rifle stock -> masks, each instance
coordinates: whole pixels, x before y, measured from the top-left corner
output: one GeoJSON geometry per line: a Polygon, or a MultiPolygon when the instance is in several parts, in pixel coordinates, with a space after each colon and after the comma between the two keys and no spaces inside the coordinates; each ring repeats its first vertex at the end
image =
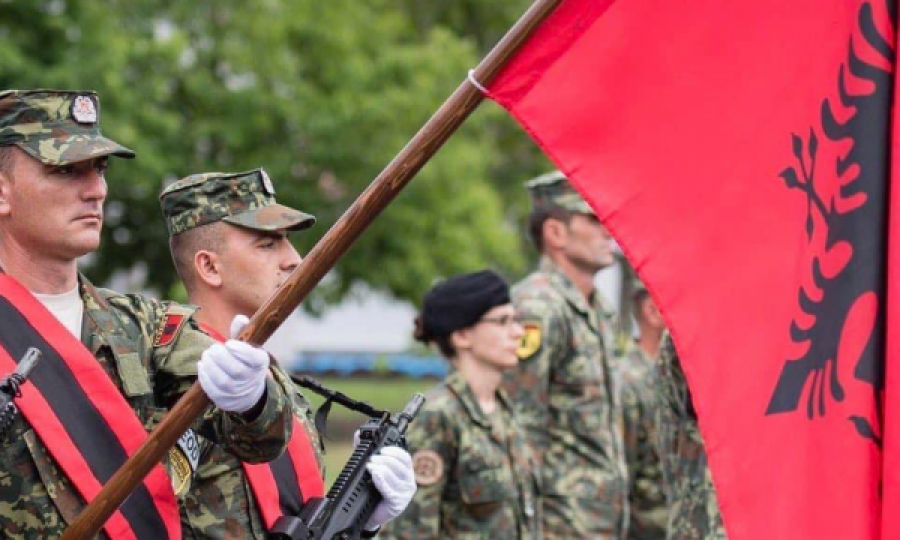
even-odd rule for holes
{"type": "MultiPolygon", "coordinates": [[[[239,338],[254,344],[264,343],[375,219],[458,128],[485,97],[468,79],[463,81],[426,123],[313,248],[289,278],[254,315],[239,338]]],[[[165,417],[140,448],[110,479],[97,496],[73,522],[62,536],[62,540],[87,540],[96,535],[109,517],[125,500],[211,402],[196,382],[165,417]]],[[[472,72],[473,77],[483,85],[488,85],[529,36],[562,0],[537,0],[472,72]]]]}

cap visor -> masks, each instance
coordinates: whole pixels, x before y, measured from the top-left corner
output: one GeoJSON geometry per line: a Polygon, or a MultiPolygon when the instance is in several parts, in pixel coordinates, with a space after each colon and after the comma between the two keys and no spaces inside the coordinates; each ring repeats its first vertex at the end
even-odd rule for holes
{"type": "Polygon", "coordinates": [[[66,165],[105,156],[115,156],[130,159],[135,157],[135,152],[111,140],[101,136],[73,135],[68,137],[58,138],[48,138],[35,141],[30,141],[18,144],[21,149],[36,159],[48,165],[66,165]]]}
{"type": "Polygon", "coordinates": [[[222,218],[223,221],[249,229],[270,232],[280,230],[297,231],[309,228],[315,223],[315,216],[278,204],[274,204],[254,210],[222,218]]]}

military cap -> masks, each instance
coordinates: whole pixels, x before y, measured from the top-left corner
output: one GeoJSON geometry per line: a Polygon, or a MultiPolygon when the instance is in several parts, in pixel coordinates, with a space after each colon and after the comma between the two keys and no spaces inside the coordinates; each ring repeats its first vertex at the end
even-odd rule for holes
{"type": "Polygon", "coordinates": [[[135,152],[101,135],[99,123],[100,117],[100,106],[98,94],[92,91],[63,91],[42,89],[29,91],[11,90],[0,92],[0,146],[15,145],[37,160],[49,165],[66,165],[98,157],[112,155],[133,159],[135,152]]]}
{"type": "Polygon", "coordinates": [[[528,189],[535,207],[549,205],[561,207],[572,212],[593,215],[594,211],[576,190],[572,186],[566,176],[561,171],[555,171],[537,177],[525,183],[525,187],[528,189]]]}
{"type": "Polygon", "coordinates": [[[449,336],[454,331],[474,325],[484,314],[494,308],[511,303],[509,286],[501,276],[490,270],[458,275],[447,279],[433,287],[424,297],[421,319],[425,338],[449,336]]]}
{"type": "Polygon", "coordinates": [[[159,198],[170,236],[216,221],[223,221],[245,228],[262,231],[274,231],[284,229],[291,231],[306,229],[316,223],[313,216],[276,203],[274,187],[266,172],[261,168],[239,173],[207,173],[191,175],[175,182],[164,189],[159,198]]]}

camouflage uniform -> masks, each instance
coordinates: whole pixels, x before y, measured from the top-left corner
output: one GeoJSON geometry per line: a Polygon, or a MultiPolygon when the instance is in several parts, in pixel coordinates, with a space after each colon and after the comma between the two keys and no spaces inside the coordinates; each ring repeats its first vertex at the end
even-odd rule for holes
{"type": "Polygon", "coordinates": [[[498,409],[488,416],[482,411],[473,392],[460,373],[454,370],[435,388],[428,393],[426,403],[409,429],[407,436],[409,448],[414,457],[418,489],[413,500],[402,515],[386,525],[378,538],[413,540],[447,538],[470,539],[541,539],[536,503],[537,477],[535,460],[515,418],[510,402],[502,391],[498,391],[498,409]]]}
{"type": "MultiPolygon", "coordinates": [[[[239,459],[218,447],[211,447],[201,457],[190,491],[180,500],[183,538],[188,539],[231,539],[236,540],[253,539],[266,540],[267,532],[239,459]]],[[[307,433],[314,449],[319,470],[324,476],[324,465],[323,446],[313,422],[311,405],[299,390],[280,369],[272,369],[279,383],[294,393],[293,411],[301,426],[307,433]]]]}
{"type": "Polygon", "coordinates": [[[703,442],[699,432],[686,381],[670,336],[666,333],[662,340],[658,362],[659,392],[656,410],[657,442],[662,460],[667,499],[670,505],[670,511],[667,540],[725,540],[726,536],[710,474],[703,442]]]}
{"type": "MultiPolygon", "coordinates": [[[[625,537],[628,523],[628,476],[623,435],[624,427],[614,377],[614,340],[611,310],[596,293],[589,301],[556,264],[546,257],[542,257],[538,270],[513,287],[512,295],[525,331],[519,355],[522,360],[518,371],[508,379],[508,385],[532,445],[541,459],[543,534],[548,538],[616,539],[625,537]]],[[[536,208],[546,205],[560,207],[574,213],[593,214],[592,210],[560,173],[550,173],[527,183],[536,208]]]]}
{"type": "Polygon", "coordinates": [[[668,516],[664,490],[661,466],[657,449],[654,443],[654,415],[656,401],[654,363],[637,343],[629,342],[624,355],[615,366],[620,393],[625,425],[625,445],[628,462],[630,499],[631,507],[628,538],[636,540],[656,540],[664,538],[668,516]]]}
{"type": "MultiPolygon", "coordinates": [[[[272,183],[263,168],[239,173],[209,173],[192,175],[167,186],[159,196],[169,235],[176,235],[206,224],[221,221],[255,230],[274,231],[283,229],[294,231],[308,228],[316,221],[313,216],[276,203],[272,183]]],[[[233,455],[215,447],[201,457],[191,492],[182,501],[182,526],[185,539],[253,539],[265,540],[267,533],[252,490],[240,461],[233,455]]],[[[322,442],[312,420],[310,404],[281,368],[273,368],[275,378],[293,397],[294,414],[309,438],[314,450],[319,470],[324,473],[322,442]]]]}
{"type": "MultiPolygon", "coordinates": [[[[198,330],[191,308],[135,295],[124,295],[94,288],[83,276],[79,276],[79,287],[85,310],[81,338],[127,401],[141,423],[149,430],[158,424],[167,410],[196,380],[196,361],[213,340],[198,330]],[[171,313],[183,317],[174,334],[167,327],[165,344],[160,338],[171,313]]],[[[0,91],[0,146],[14,145],[46,165],[64,165],[101,156],[135,157],[132,151],[102,136],[99,127],[99,100],[95,92],[0,91]]],[[[57,538],[69,523],[86,506],[27,421],[19,414],[10,428],[10,435],[0,443],[0,530],[5,538],[57,538]]],[[[200,436],[221,445],[243,460],[262,463],[280,455],[292,430],[289,399],[279,385],[269,381],[266,392],[267,399],[258,417],[250,423],[241,416],[211,408],[192,426],[200,436]]],[[[170,451],[164,463],[175,487],[184,488],[190,484],[190,473],[175,465],[178,451],[170,451]]]]}
{"type": "Polygon", "coordinates": [[[521,351],[523,358],[513,387],[518,411],[536,452],[542,458],[541,471],[544,534],[549,538],[622,538],[625,534],[628,492],[626,460],[624,448],[622,415],[618,405],[609,351],[613,340],[608,311],[597,295],[590,303],[551,260],[543,258],[537,271],[513,288],[513,298],[526,330],[525,340],[537,341],[535,350],[521,351]]]}
{"type": "MultiPolygon", "coordinates": [[[[199,330],[191,317],[175,340],[165,347],[154,347],[154,338],[162,329],[168,312],[185,313],[185,308],[138,295],[122,295],[109,291],[96,289],[82,276],[81,289],[85,312],[81,341],[98,360],[148,431],[160,422],[169,406],[192,384],[196,376],[196,359],[213,341],[199,330]]],[[[57,538],[86,505],[59,469],[26,420],[20,414],[13,424],[10,435],[0,443],[2,462],[0,469],[0,529],[7,538],[57,538]]],[[[288,400],[279,386],[270,382],[267,387],[268,401],[259,417],[249,424],[241,416],[212,409],[193,427],[203,438],[218,442],[242,459],[257,462],[268,461],[279,455],[290,432],[288,400]]]]}

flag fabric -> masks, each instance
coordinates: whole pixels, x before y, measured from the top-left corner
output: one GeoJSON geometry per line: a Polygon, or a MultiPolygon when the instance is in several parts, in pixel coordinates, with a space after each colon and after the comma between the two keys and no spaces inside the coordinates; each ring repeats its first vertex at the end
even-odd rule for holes
{"type": "Polygon", "coordinates": [[[896,216],[889,211],[898,191],[890,181],[894,153],[893,122],[896,9],[895,0],[746,0],[740,1],[564,0],[488,87],[489,96],[509,111],[585,196],[622,247],[663,312],[680,355],[697,412],[726,529],[732,540],[900,538],[897,518],[900,465],[891,432],[892,372],[884,369],[899,354],[896,335],[889,341],[886,329],[897,317],[896,286],[886,278],[898,264],[896,216]]]}

